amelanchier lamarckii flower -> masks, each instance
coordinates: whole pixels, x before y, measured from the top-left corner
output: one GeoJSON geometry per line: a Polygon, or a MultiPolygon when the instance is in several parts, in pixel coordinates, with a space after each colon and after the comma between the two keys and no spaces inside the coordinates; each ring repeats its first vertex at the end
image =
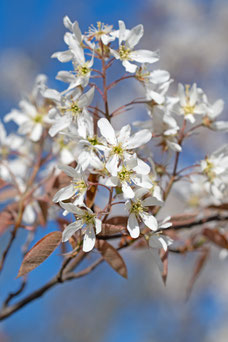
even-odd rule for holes
{"type": "Polygon", "coordinates": [[[84,232],[83,247],[83,251],[88,252],[93,249],[96,239],[95,235],[100,233],[102,228],[102,224],[101,220],[96,217],[92,210],[86,207],[84,208],[80,208],[70,203],[66,203],[60,202],[61,207],[67,211],[74,214],[76,221],[68,225],[63,232],[62,241],[64,242],[68,241],[73,234],[80,229],[84,232]]]}
{"type": "Polygon", "coordinates": [[[202,90],[198,88],[195,82],[191,87],[188,85],[184,88],[183,84],[179,83],[178,88],[179,103],[178,105],[177,114],[183,115],[185,119],[189,121],[190,123],[194,123],[196,119],[194,115],[201,115],[205,114],[205,109],[206,111],[205,105],[202,101],[202,90]]]}
{"type": "Polygon", "coordinates": [[[125,205],[129,213],[129,216],[127,224],[127,228],[132,238],[137,238],[140,233],[140,223],[142,220],[144,224],[153,231],[156,231],[158,228],[158,224],[156,219],[149,211],[149,206],[161,205],[161,203],[155,198],[151,196],[147,197],[144,200],[143,197],[148,193],[148,189],[142,188],[135,191],[135,195],[133,199],[126,201],[125,205]]]}
{"type": "MultiPolygon", "coordinates": [[[[134,155],[133,150],[147,143],[152,138],[152,133],[147,129],[139,131],[131,136],[131,129],[130,125],[123,126],[121,130],[117,134],[107,119],[102,118],[97,123],[100,130],[101,134],[106,140],[103,145],[98,145],[97,148],[104,151],[106,160],[106,169],[110,172],[112,176],[117,176],[118,168],[120,165],[120,163],[129,162],[135,158],[135,153],[134,155]]],[[[141,174],[148,174],[151,168],[144,162],[141,159],[137,158],[137,164],[133,166],[135,167],[139,165],[141,174]]]]}
{"type": "Polygon", "coordinates": [[[46,103],[46,99],[43,95],[43,93],[47,87],[46,84],[46,76],[42,75],[37,76],[34,88],[32,92],[32,98],[28,99],[21,100],[19,103],[20,110],[14,109],[9,113],[5,116],[4,121],[8,122],[12,119],[19,127],[18,132],[23,135],[28,135],[30,139],[34,142],[39,141],[42,135],[43,131],[45,127],[49,127],[50,123],[50,119],[48,117],[48,104],[46,103]]]}
{"type": "Polygon", "coordinates": [[[58,132],[62,131],[73,123],[76,124],[78,130],[82,132],[86,131],[87,121],[90,115],[88,112],[87,108],[91,103],[93,99],[94,93],[94,87],[91,87],[86,93],[82,94],[80,89],[76,88],[76,89],[64,95],[53,89],[47,89],[44,94],[48,98],[55,102],[56,106],[52,108],[49,112],[49,117],[53,120],[53,124],[49,131],[51,137],[55,136],[58,132]]]}
{"type": "Polygon", "coordinates": [[[69,166],[60,165],[59,168],[61,170],[70,177],[72,178],[71,184],[65,187],[60,189],[55,195],[53,199],[53,202],[57,203],[58,202],[66,200],[72,198],[74,199],[74,204],[77,205],[82,205],[83,203],[84,197],[87,190],[87,181],[86,183],[87,178],[80,168],[76,167],[75,169],[69,166]]]}
{"type": "Polygon", "coordinates": [[[114,35],[118,37],[119,41],[119,50],[110,49],[111,53],[116,59],[121,60],[124,67],[126,71],[131,73],[135,73],[137,69],[137,65],[131,62],[148,63],[153,63],[159,61],[159,55],[158,51],[154,52],[147,50],[134,50],[134,48],[138,43],[142,37],[144,32],[143,25],[138,25],[131,29],[132,30],[127,30],[124,22],[120,20],[119,23],[119,30],[112,33],[114,35]]]}

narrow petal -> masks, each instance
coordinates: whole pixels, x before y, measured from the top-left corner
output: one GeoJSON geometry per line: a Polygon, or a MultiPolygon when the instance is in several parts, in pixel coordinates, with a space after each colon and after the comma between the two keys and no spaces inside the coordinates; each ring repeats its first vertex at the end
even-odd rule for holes
{"type": "Polygon", "coordinates": [[[127,228],[132,238],[137,238],[139,236],[140,232],[139,225],[136,217],[134,213],[131,213],[129,216],[127,224],[127,228]]]}
{"type": "Polygon", "coordinates": [[[113,155],[109,158],[107,164],[106,162],[106,167],[109,172],[110,172],[112,176],[117,176],[118,164],[119,160],[119,156],[116,154],[113,155]]]}
{"type": "Polygon", "coordinates": [[[133,190],[132,189],[128,184],[127,182],[123,182],[122,185],[122,189],[124,197],[125,198],[134,198],[134,194],[135,195],[133,190]]]}
{"type": "Polygon", "coordinates": [[[142,63],[154,63],[158,61],[159,59],[159,55],[158,51],[155,52],[147,50],[135,50],[137,51],[132,51],[130,54],[131,59],[137,62],[142,63]]]}
{"type": "Polygon", "coordinates": [[[136,45],[137,45],[141,38],[142,38],[144,31],[143,25],[141,24],[140,24],[131,29],[127,38],[126,41],[127,46],[132,49],[136,45]]]}
{"type": "Polygon", "coordinates": [[[39,141],[39,140],[41,137],[43,131],[43,127],[41,123],[37,123],[39,124],[35,124],[30,135],[31,140],[35,142],[39,141]]]}
{"type": "Polygon", "coordinates": [[[156,219],[152,214],[148,214],[148,213],[143,212],[139,214],[143,221],[145,225],[151,229],[151,230],[156,231],[158,228],[158,224],[156,219]]]}
{"type": "Polygon", "coordinates": [[[73,185],[74,184],[70,184],[70,185],[61,189],[57,192],[53,198],[53,202],[58,203],[56,202],[63,201],[72,197],[75,193],[75,189],[73,185]]]}
{"type": "Polygon", "coordinates": [[[79,221],[73,222],[67,226],[63,232],[62,239],[63,243],[64,242],[68,241],[73,234],[78,230],[81,228],[82,228],[82,222],[80,219],[79,221]]]}
{"type": "Polygon", "coordinates": [[[152,137],[152,133],[149,130],[145,129],[136,133],[130,137],[128,141],[125,145],[126,148],[131,149],[136,148],[147,143],[152,137]]]}
{"type": "Polygon", "coordinates": [[[130,73],[135,73],[137,68],[137,65],[133,64],[126,60],[125,59],[122,63],[125,68],[126,71],[130,73]]]}
{"type": "Polygon", "coordinates": [[[95,244],[96,239],[94,230],[92,225],[91,225],[89,226],[88,226],[85,232],[84,238],[83,241],[83,250],[84,252],[88,252],[92,250],[95,244]]]}
{"type": "Polygon", "coordinates": [[[99,234],[101,232],[102,228],[102,223],[100,219],[95,218],[95,222],[96,234],[99,234]]]}
{"type": "Polygon", "coordinates": [[[117,143],[115,132],[113,128],[107,119],[103,118],[101,118],[97,123],[99,128],[102,135],[107,141],[109,143],[112,145],[116,145],[117,143]]]}
{"type": "Polygon", "coordinates": [[[64,116],[60,118],[59,118],[53,126],[49,129],[49,133],[51,137],[54,137],[58,132],[63,131],[65,128],[69,127],[72,121],[72,117],[70,116],[64,116]]]}

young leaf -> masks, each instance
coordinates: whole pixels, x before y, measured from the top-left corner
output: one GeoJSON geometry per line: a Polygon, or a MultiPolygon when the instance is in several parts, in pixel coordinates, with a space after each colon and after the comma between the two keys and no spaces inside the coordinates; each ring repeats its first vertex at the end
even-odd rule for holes
{"type": "Polygon", "coordinates": [[[199,275],[207,260],[209,255],[209,249],[205,248],[199,256],[197,260],[196,261],[195,266],[187,291],[186,299],[188,299],[189,298],[192,291],[192,289],[199,275]]]}
{"type": "MultiPolygon", "coordinates": [[[[90,208],[93,206],[95,200],[97,189],[97,185],[92,185],[89,189],[86,194],[86,206],[90,208]]],[[[88,181],[95,183],[97,182],[97,175],[91,174],[90,174],[88,178],[88,181]]]]}
{"type": "Polygon", "coordinates": [[[103,240],[99,240],[97,246],[98,249],[101,253],[106,262],[118,273],[122,276],[122,277],[127,278],[127,268],[125,263],[123,259],[116,249],[111,245],[105,241],[103,240]]]}
{"type": "Polygon", "coordinates": [[[18,273],[17,278],[24,275],[37,267],[47,259],[50,255],[57,247],[60,243],[62,238],[62,233],[58,231],[55,231],[50,233],[36,243],[32,248],[25,256],[18,273]]]}
{"type": "Polygon", "coordinates": [[[219,231],[215,229],[211,229],[205,228],[203,231],[204,236],[206,236],[210,241],[223,248],[228,249],[228,242],[224,234],[220,233],[219,231]]]}
{"type": "Polygon", "coordinates": [[[102,225],[102,230],[100,234],[100,236],[109,235],[113,235],[117,234],[126,229],[124,226],[109,224],[105,223],[103,224],[102,225]]]}

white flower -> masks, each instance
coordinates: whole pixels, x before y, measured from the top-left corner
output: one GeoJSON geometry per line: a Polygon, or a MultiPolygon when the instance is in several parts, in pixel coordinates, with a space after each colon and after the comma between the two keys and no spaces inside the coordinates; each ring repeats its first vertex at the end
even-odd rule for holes
{"type": "Polygon", "coordinates": [[[68,225],[63,232],[62,241],[64,242],[68,241],[73,234],[81,228],[84,232],[83,247],[83,251],[88,252],[92,250],[95,244],[96,239],[95,235],[101,233],[102,224],[101,220],[97,218],[91,209],[87,208],[80,208],[72,204],[60,202],[62,208],[74,214],[76,221],[68,225]]]}
{"type": "Polygon", "coordinates": [[[82,172],[81,168],[76,167],[75,169],[69,166],[63,166],[65,165],[59,166],[60,171],[61,170],[70,177],[72,178],[71,184],[65,187],[60,189],[55,195],[53,199],[53,202],[57,203],[58,202],[66,200],[72,198],[74,199],[74,204],[77,205],[82,205],[83,203],[85,194],[87,190],[87,179],[82,172]]]}
{"type": "Polygon", "coordinates": [[[97,27],[94,27],[92,24],[89,28],[89,31],[87,35],[87,38],[90,40],[94,39],[98,41],[100,41],[101,40],[104,45],[108,45],[111,42],[115,40],[115,36],[113,35],[111,36],[113,26],[111,25],[106,25],[100,22],[97,22],[97,27]]]}
{"type": "MultiPolygon", "coordinates": [[[[140,146],[145,144],[151,139],[152,135],[148,130],[141,130],[130,137],[131,131],[130,125],[125,126],[116,134],[112,126],[107,119],[103,118],[98,121],[98,126],[102,135],[106,141],[106,145],[101,145],[97,146],[97,148],[104,151],[106,160],[107,160],[106,165],[107,170],[111,173],[112,177],[117,175],[118,167],[121,163],[133,161],[134,163],[135,156],[132,152],[132,150],[137,148],[140,146]]],[[[145,174],[149,173],[150,169],[148,165],[137,157],[137,165],[134,165],[134,167],[139,166],[140,171],[139,173],[145,174]]]]}
{"type": "Polygon", "coordinates": [[[207,157],[200,162],[202,172],[207,178],[205,185],[207,189],[216,199],[221,200],[223,197],[223,193],[227,185],[228,175],[228,145],[226,145],[221,148],[215,152],[209,157],[207,157]]]}
{"type": "Polygon", "coordinates": [[[19,102],[20,110],[14,109],[8,114],[5,116],[4,121],[7,122],[12,120],[20,126],[18,132],[23,135],[28,135],[31,140],[35,142],[39,141],[42,135],[44,127],[49,127],[50,121],[47,115],[48,112],[46,100],[43,96],[43,92],[46,88],[45,81],[46,83],[46,77],[43,75],[39,75],[36,80],[34,88],[32,92],[32,96],[31,100],[23,100],[19,102]]]}
{"type": "Polygon", "coordinates": [[[77,88],[73,91],[69,92],[67,95],[63,95],[57,91],[53,89],[47,89],[44,94],[48,98],[56,103],[56,107],[52,108],[49,112],[49,117],[55,122],[52,126],[49,131],[49,133],[53,138],[58,132],[62,131],[68,127],[70,127],[72,123],[76,123],[79,133],[80,131],[82,135],[86,130],[87,122],[90,116],[86,107],[90,105],[93,99],[94,93],[94,87],[93,87],[85,93],[81,95],[81,91],[77,88]]]}
{"type": "Polygon", "coordinates": [[[191,123],[195,123],[195,115],[201,115],[205,114],[205,105],[202,101],[202,90],[198,88],[197,87],[196,83],[193,84],[191,88],[188,84],[184,89],[184,86],[180,83],[179,82],[178,88],[179,104],[177,107],[177,114],[182,115],[191,123]]]}
{"type": "Polygon", "coordinates": [[[149,211],[148,206],[154,206],[158,204],[158,201],[153,197],[148,197],[144,199],[141,198],[146,195],[149,191],[146,189],[139,189],[135,191],[135,195],[133,199],[127,201],[125,205],[129,213],[129,216],[127,224],[127,228],[131,236],[131,237],[136,238],[140,235],[140,230],[139,226],[141,221],[143,221],[145,225],[151,229],[151,230],[156,231],[158,227],[158,224],[156,219],[149,211]]]}
{"type": "Polygon", "coordinates": [[[216,121],[217,117],[220,115],[224,108],[224,101],[221,99],[220,99],[216,101],[212,104],[209,103],[207,97],[205,93],[203,96],[203,100],[205,104],[206,109],[205,111],[206,115],[203,118],[203,124],[207,127],[212,129],[216,131],[228,131],[228,122],[226,121],[216,121]]]}
{"type": "Polygon", "coordinates": [[[119,21],[119,30],[113,35],[117,35],[119,40],[119,48],[117,51],[110,49],[111,52],[116,59],[120,59],[127,72],[133,73],[136,72],[137,67],[138,66],[130,62],[134,61],[141,63],[153,63],[159,60],[158,52],[154,52],[147,50],[133,50],[143,35],[144,31],[143,29],[143,25],[139,25],[130,30],[127,30],[123,21],[119,21]]]}
{"type": "MultiPolygon", "coordinates": [[[[152,253],[153,257],[153,259],[157,265],[161,273],[163,272],[163,264],[159,255],[159,251],[162,247],[165,251],[167,251],[169,246],[173,243],[173,240],[169,237],[158,232],[159,233],[154,233],[150,236],[149,241],[150,252],[152,253]]],[[[158,229],[160,230],[168,228],[173,225],[170,221],[169,223],[170,217],[168,217],[162,221],[159,225],[158,229]]]]}
{"type": "Polygon", "coordinates": [[[10,153],[10,151],[17,150],[23,143],[23,139],[20,137],[14,134],[11,134],[7,136],[7,133],[4,126],[0,119],[0,160],[7,159],[7,158],[10,153]]]}

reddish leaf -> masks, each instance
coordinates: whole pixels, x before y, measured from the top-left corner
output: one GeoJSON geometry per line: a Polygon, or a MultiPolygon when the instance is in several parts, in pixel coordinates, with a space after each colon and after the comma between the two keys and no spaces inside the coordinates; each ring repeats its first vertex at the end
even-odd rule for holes
{"type": "Polygon", "coordinates": [[[220,233],[219,231],[215,229],[211,229],[205,228],[203,231],[203,235],[205,236],[211,241],[217,245],[223,248],[224,248],[228,249],[228,242],[224,234],[220,233]]]}
{"type": "Polygon", "coordinates": [[[115,225],[111,224],[104,223],[103,225],[102,223],[102,230],[100,234],[101,236],[108,235],[113,235],[117,234],[126,229],[124,226],[115,225]]]}
{"type": "Polygon", "coordinates": [[[8,227],[14,223],[13,218],[12,220],[12,216],[8,211],[4,211],[0,213],[0,234],[3,234],[8,227]]]}
{"type": "Polygon", "coordinates": [[[228,210],[228,203],[223,203],[219,205],[211,205],[207,208],[213,209],[220,210],[228,210]]]}
{"type": "MultiPolygon", "coordinates": [[[[93,206],[95,200],[97,188],[97,185],[91,185],[91,186],[87,192],[86,195],[86,205],[89,209],[90,208],[93,206]]],[[[93,182],[91,183],[96,183],[97,181],[97,175],[93,174],[90,174],[88,178],[88,181],[93,182]]]]}
{"type": "Polygon", "coordinates": [[[0,202],[3,202],[9,199],[11,199],[15,198],[15,197],[18,193],[16,189],[12,187],[9,187],[5,189],[0,192],[0,202]]]}
{"type": "Polygon", "coordinates": [[[202,270],[204,265],[208,258],[209,254],[209,249],[205,248],[202,253],[196,261],[192,277],[189,284],[187,291],[187,299],[188,299],[192,291],[192,289],[199,275],[202,270]]]}
{"type": "Polygon", "coordinates": [[[49,257],[51,253],[55,250],[60,243],[62,238],[62,233],[58,231],[55,231],[50,233],[43,238],[34,245],[31,249],[25,256],[18,273],[17,277],[18,277],[22,276],[31,271],[37,267],[49,257]]]}
{"type": "Polygon", "coordinates": [[[105,241],[103,240],[99,240],[97,243],[97,247],[98,249],[101,253],[106,262],[118,273],[122,276],[122,277],[127,278],[127,268],[125,263],[123,259],[116,249],[111,245],[105,241]]]}
{"type": "Polygon", "coordinates": [[[38,202],[40,208],[39,219],[41,225],[45,227],[47,222],[48,208],[48,203],[46,201],[42,200],[38,200],[37,202],[38,202]]]}
{"type": "Polygon", "coordinates": [[[127,226],[128,217],[126,216],[117,216],[113,217],[107,220],[105,223],[115,225],[127,226]]]}
{"type": "Polygon", "coordinates": [[[163,264],[162,280],[163,280],[164,285],[166,285],[167,278],[168,272],[168,251],[165,252],[164,250],[161,250],[161,260],[163,264]]]}

